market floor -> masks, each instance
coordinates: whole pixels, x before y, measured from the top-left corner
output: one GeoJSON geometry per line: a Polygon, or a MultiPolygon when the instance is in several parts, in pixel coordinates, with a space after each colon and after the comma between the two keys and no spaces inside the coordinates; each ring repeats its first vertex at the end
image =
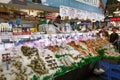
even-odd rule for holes
{"type": "Polygon", "coordinates": [[[104,80],[99,77],[99,76],[93,75],[89,77],[85,80],[104,80]]]}

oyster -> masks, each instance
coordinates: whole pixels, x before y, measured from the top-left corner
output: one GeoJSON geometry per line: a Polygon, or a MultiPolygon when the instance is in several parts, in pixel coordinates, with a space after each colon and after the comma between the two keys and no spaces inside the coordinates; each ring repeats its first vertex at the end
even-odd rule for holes
{"type": "Polygon", "coordinates": [[[34,58],[34,60],[31,60],[31,62],[28,66],[32,68],[32,70],[38,74],[40,76],[44,74],[48,73],[48,72],[47,68],[46,68],[44,63],[43,63],[42,59],[38,58],[40,59],[36,58],[34,58]]]}
{"type": "Polygon", "coordinates": [[[23,46],[22,45],[21,50],[24,56],[29,56],[35,53],[36,52],[38,52],[38,49],[34,47],[32,47],[32,48],[27,46],[23,46]]]}

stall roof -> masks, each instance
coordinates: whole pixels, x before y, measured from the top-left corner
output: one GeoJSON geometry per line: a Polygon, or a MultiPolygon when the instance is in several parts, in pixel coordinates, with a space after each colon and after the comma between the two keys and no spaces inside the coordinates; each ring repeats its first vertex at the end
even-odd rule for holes
{"type": "Polygon", "coordinates": [[[3,4],[9,7],[16,7],[22,9],[31,9],[40,10],[52,12],[59,12],[59,8],[56,8],[43,5],[35,3],[29,2],[27,2],[27,5],[24,5],[14,4],[11,2],[7,3],[9,4],[3,4]]]}

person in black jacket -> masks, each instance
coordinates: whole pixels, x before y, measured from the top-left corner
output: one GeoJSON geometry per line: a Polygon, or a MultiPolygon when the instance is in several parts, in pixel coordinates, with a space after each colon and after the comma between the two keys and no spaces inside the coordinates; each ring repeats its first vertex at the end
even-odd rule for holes
{"type": "Polygon", "coordinates": [[[118,47],[117,40],[118,42],[119,36],[116,32],[117,30],[118,29],[114,27],[112,30],[113,31],[110,36],[110,41],[114,46],[118,47]]]}

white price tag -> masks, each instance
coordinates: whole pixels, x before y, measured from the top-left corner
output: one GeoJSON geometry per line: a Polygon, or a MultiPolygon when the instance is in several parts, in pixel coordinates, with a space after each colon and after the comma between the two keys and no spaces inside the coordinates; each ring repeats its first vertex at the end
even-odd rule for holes
{"type": "Polygon", "coordinates": [[[0,39],[0,43],[2,43],[1,37],[0,39]]]}
{"type": "Polygon", "coordinates": [[[9,48],[13,47],[13,44],[11,43],[5,43],[5,49],[9,49],[9,48]]]}
{"type": "Polygon", "coordinates": [[[6,50],[5,49],[5,48],[3,44],[0,44],[0,51],[6,50]]]}

